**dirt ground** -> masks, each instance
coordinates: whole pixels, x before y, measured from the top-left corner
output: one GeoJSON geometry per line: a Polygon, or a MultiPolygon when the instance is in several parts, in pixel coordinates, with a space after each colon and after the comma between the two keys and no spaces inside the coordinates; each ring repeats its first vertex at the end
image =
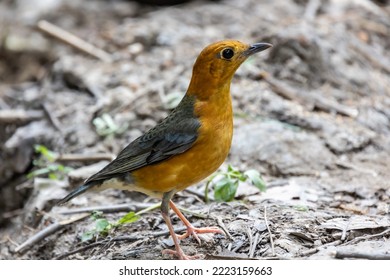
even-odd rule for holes
{"type": "MultiPolygon", "coordinates": [[[[110,231],[85,242],[81,242],[82,235],[96,227],[91,215],[92,209],[101,210],[108,221],[114,222],[130,210],[137,211],[158,202],[141,194],[112,190],[84,195],[61,207],[55,203],[89,175],[98,170],[127,144],[167,115],[185,93],[191,74],[193,62],[203,47],[214,41],[231,38],[249,43],[270,42],[275,47],[253,57],[238,70],[231,87],[235,117],[234,139],[230,155],[221,169],[230,164],[241,170],[257,169],[268,185],[265,193],[246,183],[239,186],[234,202],[204,202],[205,181],[176,195],[174,199],[194,225],[218,225],[227,235],[203,236],[201,247],[191,238],[182,241],[183,249],[190,254],[201,253],[208,259],[236,258],[277,259],[326,259],[341,258],[390,259],[390,6],[387,1],[349,0],[287,0],[265,1],[251,0],[191,1],[175,6],[151,6],[129,1],[8,0],[0,4],[0,259],[168,259],[173,257],[161,254],[161,249],[173,247],[159,210],[147,211],[138,221],[110,231]],[[42,176],[32,178],[26,175],[37,169],[34,148],[38,143],[57,153],[55,162],[74,169],[63,178],[49,179],[42,176]],[[54,25],[76,36],[82,45],[92,44],[83,50],[65,41],[70,36],[55,29],[56,37],[49,34],[54,25]]],[[[181,222],[172,215],[175,227],[182,230],[181,222]]]]}

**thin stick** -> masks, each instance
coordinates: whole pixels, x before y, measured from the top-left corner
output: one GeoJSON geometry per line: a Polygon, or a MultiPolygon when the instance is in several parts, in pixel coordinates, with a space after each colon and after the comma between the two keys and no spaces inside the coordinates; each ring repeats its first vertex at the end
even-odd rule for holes
{"type": "Polygon", "coordinates": [[[198,218],[205,219],[209,216],[196,212],[192,211],[188,209],[180,207],[177,206],[177,207],[180,211],[193,216],[198,218]]]}
{"type": "Polygon", "coordinates": [[[101,60],[105,62],[113,62],[110,54],[98,48],[65,30],[55,25],[44,20],[40,20],[37,25],[38,29],[39,30],[50,35],[59,40],[81,51],[101,60]]]}
{"type": "Polygon", "coordinates": [[[63,154],[59,155],[56,159],[56,161],[61,162],[69,162],[76,161],[80,162],[99,161],[106,160],[111,161],[116,157],[112,154],[108,153],[97,153],[95,154],[63,154]]]}
{"type": "Polygon", "coordinates": [[[377,52],[374,48],[372,48],[365,44],[362,44],[357,38],[351,37],[350,44],[352,48],[353,49],[364,57],[377,68],[381,68],[382,69],[388,73],[390,73],[390,60],[386,57],[377,52]]]}
{"type": "Polygon", "coordinates": [[[109,242],[128,241],[136,241],[140,239],[140,237],[126,236],[120,236],[122,237],[111,238],[95,242],[71,251],[60,255],[54,258],[57,260],[59,260],[74,254],[81,252],[100,245],[109,243],[109,242]]]}
{"type": "Polygon", "coordinates": [[[264,218],[266,225],[268,231],[270,236],[270,240],[272,252],[272,256],[275,256],[274,242],[273,241],[272,232],[271,232],[267,218],[267,213],[266,206],[264,206],[264,218]]]}
{"type": "Polygon", "coordinates": [[[17,109],[19,110],[17,110],[11,109],[13,110],[5,109],[4,110],[0,110],[0,123],[10,124],[19,123],[23,123],[27,122],[41,119],[44,117],[44,113],[42,111],[36,110],[27,110],[29,111],[17,109]]]}
{"type": "Polygon", "coordinates": [[[249,241],[249,249],[248,258],[252,250],[253,245],[253,241],[252,232],[250,228],[248,227],[246,227],[246,231],[249,241]]]}
{"type": "Polygon", "coordinates": [[[257,232],[253,241],[250,252],[249,257],[249,258],[253,258],[254,254],[255,253],[257,244],[259,240],[260,235],[259,232],[257,232]]]}
{"type": "Polygon", "coordinates": [[[52,234],[64,226],[80,220],[85,218],[89,216],[89,214],[84,214],[77,217],[62,221],[58,222],[56,222],[45,228],[29,238],[23,243],[19,246],[15,248],[15,252],[22,252],[29,248],[44,238],[52,234]]]}
{"type": "Polygon", "coordinates": [[[222,219],[222,217],[218,216],[216,216],[217,224],[218,222],[219,227],[223,228],[222,229],[231,241],[232,239],[233,241],[233,237],[228,230],[222,219]]]}
{"type": "Polygon", "coordinates": [[[232,256],[228,256],[214,255],[208,254],[205,256],[205,260],[276,260],[283,259],[285,258],[275,257],[257,258],[243,258],[236,256],[238,257],[232,256]]]}
{"type": "MultiPolygon", "coordinates": [[[[72,214],[90,212],[88,213],[95,211],[100,211],[106,213],[122,212],[135,211],[141,211],[147,209],[150,207],[154,206],[157,204],[143,203],[139,203],[135,204],[133,203],[131,204],[127,203],[125,204],[110,205],[104,206],[97,206],[74,209],[72,209],[63,211],[59,211],[58,213],[67,215],[72,214]]],[[[138,212],[137,214],[142,214],[143,212],[142,213],[138,212]]]]}
{"type": "Polygon", "coordinates": [[[296,102],[300,104],[309,110],[313,110],[315,107],[322,110],[326,112],[336,112],[339,114],[347,116],[354,118],[358,115],[357,109],[342,105],[330,100],[326,100],[318,96],[313,95],[313,96],[301,93],[287,84],[280,81],[272,77],[269,73],[261,72],[260,76],[270,85],[274,92],[283,98],[296,102]]]}
{"type": "Polygon", "coordinates": [[[338,103],[328,99],[323,98],[318,95],[314,95],[314,99],[313,97],[315,107],[326,112],[336,112],[339,114],[353,118],[357,117],[359,113],[357,109],[356,108],[352,108],[338,103]]]}
{"type": "MultiPolygon", "coordinates": [[[[91,244],[86,245],[68,252],[60,255],[54,258],[54,259],[59,260],[74,254],[93,248],[100,245],[104,245],[111,242],[116,242],[133,241],[131,242],[137,241],[145,237],[143,235],[139,235],[135,236],[127,235],[129,236],[121,236],[113,238],[107,238],[103,240],[95,242],[91,244]]],[[[169,230],[165,230],[167,231],[163,231],[152,233],[151,236],[154,237],[158,237],[162,236],[169,235],[169,230]]],[[[187,227],[183,226],[175,229],[174,230],[175,234],[181,232],[187,228],[187,227]]]]}
{"type": "Polygon", "coordinates": [[[300,254],[300,256],[306,256],[314,254],[320,250],[320,249],[325,248],[331,246],[336,246],[342,244],[342,241],[340,240],[336,240],[336,241],[325,244],[322,245],[315,248],[310,249],[305,251],[300,254]]]}
{"type": "Polygon", "coordinates": [[[349,228],[350,222],[351,224],[351,220],[350,218],[348,222],[343,229],[342,234],[340,239],[341,241],[345,241],[347,234],[347,232],[349,228]]]}
{"type": "Polygon", "coordinates": [[[385,230],[380,233],[367,236],[360,236],[353,239],[345,243],[345,245],[358,242],[358,241],[365,240],[372,238],[379,237],[383,236],[389,233],[390,233],[390,228],[389,228],[385,230]]]}
{"type": "Polygon", "coordinates": [[[343,252],[337,251],[335,255],[335,258],[339,259],[350,258],[359,259],[378,260],[390,260],[390,254],[373,254],[354,252],[343,252]]]}
{"type": "Polygon", "coordinates": [[[260,75],[271,87],[274,91],[277,94],[283,98],[293,101],[297,101],[302,104],[303,103],[301,99],[297,95],[292,88],[291,88],[286,85],[282,85],[268,73],[266,72],[261,72],[260,75]]]}
{"type": "Polygon", "coordinates": [[[153,204],[141,210],[134,214],[136,215],[140,215],[156,209],[161,207],[161,202],[155,204],[153,204]]]}
{"type": "Polygon", "coordinates": [[[62,126],[60,122],[57,117],[52,114],[52,111],[46,103],[43,103],[42,106],[46,114],[50,121],[50,122],[58,132],[59,131],[63,136],[64,132],[62,126]]]}
{"type": "Polygon", "coordinates": [[[350,163],[345,162],[340,160],[339,160],[334,163],[340,167],[354,170],[362,173],[366,173],[372,175],[373,177],[377,177],[378,175],[378,173],[371,169],[368,169],[354,165],[350,163]]]}

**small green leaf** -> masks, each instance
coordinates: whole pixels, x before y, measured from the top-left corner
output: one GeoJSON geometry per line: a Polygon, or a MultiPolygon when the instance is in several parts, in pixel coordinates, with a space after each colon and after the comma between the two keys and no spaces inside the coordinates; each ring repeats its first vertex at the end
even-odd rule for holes
{"type": "Polygon", "coordinates": [[[225,201],[225,202],[233,200],[238,187],[238,180],[231,180],[227,178],[224,178],[216,182],[214,190],[214,198],[218,201],[225,201]]]}
{"type": "Polygon", "coordinates": [[[229,164],[227,168],[227,172],[230,172],[235,171],[235,170],[232,165],[229,164]]]}
{"type": "Polygon", "coordinates": [[[121,134],[125,132],[128,126],[127,124],[120,126],[117,125],[114,120],[109,114],[105,113],[98,117],[96,118],[92,121],[95,127],[97,133],[101,136],[107,137],[108,136],[112,136],[117,134],[121,134]]]}
{"type": "Polygon", "coordinates": [[[227,175],[229,177],[231,177],[237,179],[241,181],[245,181],[247,178],[242,172],[230,165],[228,165],[228,169],[226,173],[224,174],[227,175]]]}
{"type": "Polygon", "coordinates": [[[70,167],[65,166],[63,172],[66,174],[73,170],[73,169],[74,168],[70,167]]]}
{"type": "Polygon", "coordinates": [[[29,173],[28,172],[27,178],[31,178],[36,177],[40,175],[48,174],[50,171],[50,169],[48,168],[40,168],[42,169],[38,169],[29,173]]]}
{"type": "Polygon", "coordinates": [[[293,208],[298,211],[305,212],[307,212],[309,210],[308,206],[304,205],[295,205],[293,208]]]}
{"type": "Polygon", "coordinates": [[[107,230],[110,224],[107,219],[103,218],[101,218],[96,220],[96,230],[97,232],[101,232],[107,230]]]}
{"type": "Polygon", "coordinates": [[[81,237],[81,241],[84,242],[88,241],[92,239],[94,235],[94,231],[87,231],[89,232],[84,232],[81,237]]]}
{"type": "Polygon", "coordinates": [[[140,216],[135,214],[135,212],[130,212],[126,214],[126,215],[119,219],[118,224],[121,225],[135,222],[139,220],[140,218],[140,216]]]}
{"type": "Polygon", "coordinates": [[[45,157],[48,161],[53,162],[55,159],[56,154],[48,149],[46,146],[40,145],[35,145],[34,147],[36,152],[40,154],[45,157]]]}
{"type": "Polygon", "coordinates": [[[266,190],[266,186],[265,182],[260,175],[261,174],[257,171],[252,169],[250,170],[248,170],[244,173],[254,186],[256,186],[259,190],[263,192],[266,190]]]}
{"type": "Polygon", "coordinates": [[[48,178],[52,180],[57,180],[58,178],[56,174],[52,172],[48,174],[48,178]]]}

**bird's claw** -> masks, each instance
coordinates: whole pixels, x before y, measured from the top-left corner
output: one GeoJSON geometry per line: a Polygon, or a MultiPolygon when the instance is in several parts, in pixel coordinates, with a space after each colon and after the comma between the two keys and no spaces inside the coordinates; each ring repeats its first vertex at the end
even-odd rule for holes
{"type": "Polygon", "coordinates": [[[196,227],[190,226],[189,227],[188,225],[187,230],[184,234],[180,235],[177,235],[177,237],[181,240],[186,238],[192,235],[197,241],[200,245],[201,243],[201,241],[199,237],[198,238],[198,234],[211,233],[217,233],[224,234],[224,232],[220,229],[216,227],[194,228],[196,227]]]}

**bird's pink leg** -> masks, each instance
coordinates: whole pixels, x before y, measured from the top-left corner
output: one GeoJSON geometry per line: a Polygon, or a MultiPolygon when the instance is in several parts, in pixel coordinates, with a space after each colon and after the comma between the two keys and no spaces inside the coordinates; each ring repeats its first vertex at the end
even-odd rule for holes
{"type": "Polygon", "coordinates": [[[201,242],[198,236],[198,234],[209,233],[219,233],[224,234],[224,232],[220,229],[216,227],[195,228],[181,212],[171,200],[170,201],[169,203],[171,208],[177,215],[187,228],[187,230],[185,234],[179,235],[178,236],[179,239],[183,239],[188,237],[192,235],[198,242],[200,244],[202,243],[201,242]]]}

